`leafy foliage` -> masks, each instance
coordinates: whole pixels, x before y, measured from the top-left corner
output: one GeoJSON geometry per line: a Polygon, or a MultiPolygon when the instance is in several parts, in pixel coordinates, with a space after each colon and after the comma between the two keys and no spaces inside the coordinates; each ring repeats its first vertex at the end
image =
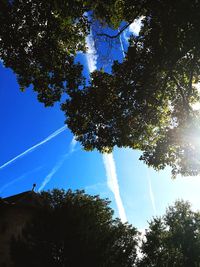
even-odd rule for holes
{"type": "Polygon", "coordinates": [[[38,97],[39,101],[44,102],[46,106],[53,105],[54,102],[60,100],[62,94],[71,89],[74,89],[83,82],[82,73],[82,65],[74,63],[74,57],[78,51],[85,51],[85,36],[88,34],[89,28],[87,17],[83,15],[86,10],[81,1],[76,0],[70,1],[43,1],[35,0],[27,1],[21,0],[7,1],[5,0],[0,2],[0,21],[1,25],[0,36],[0,57],[6,67],[11,67],[16,74],[21,90],[32,85],[34,90],[38,93],[38,97]]]}
{"type": "Polygon", "coordinates": [[[200,263],[200,213],[192,211],[190,203],[182,201],[176,201],[174,205],[169,207],[164,216],[154,218],[149,222],[149,226],[142,238],[142,242],[139,243],[139,234],[134,227],[126,223],[124,224],[118,219],[112,219],[113,212],[109,207],[109,201],[101,199],[97,196],[90,196],[81,191],[73,191],[55,190],[48,192],[42,192],[39,196],[44,204],[38,212],[33,213],[33,217],[26,225],[22,232],[22,235],[17,238],[13,238],[11,244],[11,253],[13,266],[28,266],[32,267],[49,266],[75,266],[126,267],[130,267],[134,266],[141,267],[164,267],[168,266],[181,267],[197,267],[200,263]]]}
{"type": "Polygon", "coordinates": [[[128,0],[94,1],[72,0],[57,1],[21,0],[1,0],[0,5],[0,57],[6,66],[12,68],[17,75],[20,86],[22,90],[31,85],[38,94],[38,99],[47,106],[53,105],[55,101],[64,101],[62,108],[66,115],[66,123],[86,150],[97,149],[102,152],[111,152],[114,146],[132,148],[144,151],[140,159],[157,170],[170,166],[174,178],[177,174],[188,175],[196,175],[200,173],[199,111],[193,108],[194,104],[199,102],[199,92],[194,85],[199,82],[200,66],[200,51],[199,47],[200,25],[199,19],[200,5],[199,1],[193,0],[168,1],[128,0]],[[78,51],[86,51],[85,39],[89,32],[92,23],[98,19],[102,28],[107,26],[117,30],[122,21],[126,23],[116,35],[109,38],[118,37],[137,17],[142,17],[142,26],[139,36],[132,36],[126,56],[122,63],[114,62],[111,73],[105,73],[101,70],[94,72],[91,76],[91,83],[86,85],[82,72],[82,65],[73,61],[78,51]]]}
{"type": "Polygon", "coordinates": [[[189,203],[181,201],[177,201],[174,206],[169,207],[164,217],[162,218],[155,218],[149,223],[149,228],[146,232],[145,237],[146,241],[144,241],[141,249],[142,255],[143,255],[137,266],[140,267],[147,266],[151,267],[156,266],[163,267],[167,266],[182,267],[187,267],[189,266],[194,267],[200,265],[200,253],[199,255],[200,247],[200,213],[192,211],[189,203]]]}
{"type": "Polygon", "coordinates": [[[17,76],[18,82],[22,91],[31,86],[37,92],[39,101],[44,103],[47,106],[52,106],[56,101],[60,101],[61,97],[72,90],[75,90],[85,82],[82,76],[82,70],[83,66],[73,61],[78,52],[86,52],[85,38],[89,33],[91,23],[86,13],[94,9],[94,17],[103,21],[105,17],[108,24],[110,19],[106,18],[107,14],[114,8],[116,0],[111,3],[102,5],[102,1],[64,0],[65,1],[54,0],[46,1],[32,0],[28,1],[24,0],[2,0],[0,3],[0,21],[1,25],[0,34],[0,57],[6,67],[11,68],[17,76]]]}
{"type": "Polygon", "coordinates": [[[24,230],[21,237],[12,241],[11,246],[12,258],[15,266],[28,266],[32,267],[49,266],[106,266],[110,267],[133,266],[136,256],[137,230],[130,225],[121,223],[118,219],[112,220],[113,211],[108,207],[109,201],[101,199],[97,196],[90,196],[81,191],[72,192],[71,191],[54,190],[50,192],[42,192],[40,196],[46,205],[33,218],[27,225],[24,230]]]}
{"type": "MultiPolygon", "coordinates": [[[[141,158],[146,163],[156,169],[162,169],[168,166],[172,166],[172,174],[175,178],[176,174],[189,175],[198,175],[200,171],[200,144],[198,137],[200,132],[199,123],[199,111],[193,109],[193,105],[199,101],[199,93],[194,84],[199,81],[199,67],[200,59],[199,40],[200,24],[198,18],[200,4],[196,1],[166,1],[143,1],[135,7],[138,14],[143,14],[143,24],[139,36],[132,36],[126,57],[122,63],[115,62],[111,74],[98,71],[91,75],[91,84],[82,90],[77,90],[63,106],[67,118],[66,123],[86,149],[91,150],[97,148],[100,152],[112,151],[114,146],[139,149],[144,152],[141,158]]],[[[137,2],[133,1],[132,6],[137,2]]]]}

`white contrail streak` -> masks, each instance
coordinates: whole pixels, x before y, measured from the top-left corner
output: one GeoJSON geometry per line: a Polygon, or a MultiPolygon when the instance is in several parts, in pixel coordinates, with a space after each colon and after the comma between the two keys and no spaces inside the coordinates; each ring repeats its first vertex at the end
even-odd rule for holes
{"type": "Polygon", "coordinates": [[[70,154],[74,152],[75,152],[75,147],[78,142],[76,141],[75,136],[72,138],[72,140],[70,144],[70,154]]]}
{"type": "MultiPolygon", "coordinates": [[[[156,208],[154,194],[152,188],[151,180],[148,168],[147,170],[147,174],[148,184],[149,194],[154,215],[156,215],[156,208]]],[[[133,22],[129,27],[129,31],[133,33],[134,35],[138,36],[142,26],[142,19],[144,18],[143,16],[133,22]]],[[[125,51],[121,36],[121,34],[120,33],[119,37],[121,48],[124,58],[125,56],[125,51]]],[[[119,29],[118,30],[119,32],[119,29]]]]}
{"type": "Polygon", "coordinates": [[[44,144],[52,139],[61,133],[65,130],[66,130],[66,126],[64,126],[60,128],[54,132],[46,138],[40,142],[26,150],[12,159],[0,166],[0,170],[4,168],[14,162],[18,159],[33,151],[38,147],[44,144]]]}
{"type": "Polygon", "coordinates": [[[155,216],[157,212],[156,210],[155,199],[154,194],[152,188],[151,180],[148,168],[147,169],[147,176],[148,182],[149,194],[153,210],[154,214],[155,216]]]}
{"type": "MultiPolygon", "coordinates": [[[[120,33],[119,38],[120,44],[123,56],[124,58],[125,56],[125,51],[124,46],[122,40],[121,35],[120,33]]],[[[119,33],[119,28],[118,31],[119,33]]]]}
{"type": "Polygon", "coordinates": [[[59,168],[63,165],[64,161],[66,158],[68,154],[66,154],[66,155],[62,157],[62,158],[50,172],[46,177],[39,188],[38,191],[39,193],[47,184],[48,183],[49,183],[54,174],[59,170],[57,169],[61,169],[59,168]]]}
{"type": "Polygon", "coordinates": [[[77,143],[77,142],[73,136],[71,143],[70,144],[70,149],[68,153],[67,153],[63,156],[62,156],[61,160],[57,162],[57,163],[54,167],[46,177],[39,188],[38,191],[39,192],[44,189],[44,188],[51,180],[53,176],[61,167],[68,156],[74,152],[75,152],[75,147],[77,143]]]}
{"type": "Polygon", "coordinates": [[[113,193],[114,195],[118,210],[119,214],[119,216],[122,222],[127,222],[127,219],[125,211],[122,200],[120,194],[119,186],[118,181],[116,170],[115,163],[112,152],[111,154],[103,154],[103,160],[106,172],[107,178],[107,182],[108,186],[113,193]]]}
{"type": "Polygon", "coordinates": [[[98,58],[96,50],[94,46],[94,42],[92,32],[86,37],[86,44],[88,49],[86,55],[87,62],[88,68],[90,72],[90,73],[96,70],[97,66],[97,58],[98,58]]]}
{"type": "MultiPolygon", "coordinates": [[[[114,159],[112,154],[103,154],[103,160],[106,171],[107,178],[107,182],[108,186],[113,193],[114,195],[118,210],[119,214],[119,216],[122,222],[126,222],[127,220],[120,194],[118,181],[117,177],[115,164],[114,159]]],[[[94,46],[94,42],[93,37],[91,32],[90,34],[86,39],[87,45],[89,49],[87,54],[86,54],[88,66],[89,71],[92,72],[97,69],[97,58],[98,58],[95,47],[94,46]]],[[[122,49],[124,55],[123,45],[120,38],[120,40],[122,49]]]]}
{"type": "MultiPolygon", "coordinates": [[[[147,171],[147,176],[148,182],[149,194],[151,202],[151,203],[153,210],[155,216],[156,214],[156,208],[154,194],[152,188],[151,180],[148,168],[147,171]]],[[[134,21],[135,22],[131,24],[129,28],[129,31],[133,32],[136,35],[138,35],[140,31],[142,24],[142,19],[145,17],[142,17],[138,19],[134,21]]],[[[124,58],[125,56],[125,51],[122,40],[121,35],[120,33],[119,37],[121,48],[124,58]]],[[[119,29],[118,30],[119,32],[119,29]]]]}

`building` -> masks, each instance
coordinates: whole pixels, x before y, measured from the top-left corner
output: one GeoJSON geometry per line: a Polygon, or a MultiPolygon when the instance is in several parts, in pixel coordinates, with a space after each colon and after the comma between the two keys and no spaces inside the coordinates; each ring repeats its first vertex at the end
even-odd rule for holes
{"type": "Polygon", "coordinates": [[[10,249],[10,245],[12,237],[16,237],[20,235],[24,226],[32,217],[43,205],[43,203],[39,195],[33,191],[29,191],[14,195],[6,198],[0,199],[0,267],[10,267],[11,265],[10,249]]]}

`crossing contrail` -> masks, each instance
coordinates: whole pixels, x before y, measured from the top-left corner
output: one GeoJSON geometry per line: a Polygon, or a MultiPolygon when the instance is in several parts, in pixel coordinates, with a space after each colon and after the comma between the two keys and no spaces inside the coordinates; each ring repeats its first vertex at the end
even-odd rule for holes
{"type": "Polygon", "coordinates": [[[97,56],[96,50],[94,46],[94,42],[92,32],[90,32],[90,33],[86,38],[86,43],[88,50],[86,54],[86,56],[88,68],[90,72],[90,73],[96,70],[97,62],[98,54],[97,56]]]}
{"type": "Polygon", "coordinates": [[[75,137],[73,137],[70,144],[70,148],[68,153],[67,153],[63,156],[62,157],[53,168],[43,181],[41,185],[38,190],[38,192],[42,191],[46,185],[50,182],[55,173],[59,170],[68,156],[76,151],[75,148],[76,144],[77,146],[77,140],[76,142],[75,137]]]}
{"type": "MultiPolygon", "coordinates": [[[[120,33],[119,38],[120,44],[123,56],[124,58],[125,56],[125,51],[124,46],[122,40],[121,35],[120,33]]],[[[118,31],[119,33],[119,28],[118,31]]]]}
{"type": "Polygon", "coordinates": [[[151,178],[149,173],[149,169],[147,167],[147,176],[148,182],[149,194],[152,206],[153,211],[154,213],[155,216],[156,214],[156,210],[155,199],[154,194],[152,188],[151,178]]]}
{"type": "Polygon", "coordinates": [[[27,154],[33,151],[40,146],[44,144],[54,138],[65,130],[66,130],[66,126],[64,126],[60,128],[51,134],[43,140],[35,145],[26,150],[12,159],[8,161],[2,165],[0,166],[0,170],[4,168],[12,163],[13,163],[17,160],[21,158],[27,154]]]}
{"type": "Polygon", "coordinates": [[[53,176],[63,164],[65,159],[66,159],[66,158],[68,154],[67,154],[65,155],[61,158],[61,159],[50,172],[46,177],[39,188],[38,191],[39,193],[47,184],[48,183],[49,183],[53,176]]]}
{"type": "MultiPolygon", "coordinates": [[[[147,174],[148,184],[149,194],[154,215],[156,215],[156,208],[154,194],[152,188],[151,178],[150,177],[149,171],[147,168],[147,174]]],[[[145,17],[142,17],[136,20],[130,25],[129,30],[130,31],[136,35],[138,35],[140,31],[142,24],[142,19],[145,17]]],[[[125,57],[125,51],[122,39],[120,34],[119,36],[120,44],[123,56],[125,57]]],[[[119,29],[118,30],[119,32],[119,29]]]]}
{"type": "MultiPolygon", "coordinates": [[[[113,192],[117,206],[119,214],[119,216],[122,222],[126,222],[127,220],[125,211],[122,200],[120,194],[119,186],[118,181],[116,170],[115,163],[113,156],[113,154],[103,154],[103,160],[106,172],[107,180],[107,184],[110,190],[113,192]]],[[[98,56],[96,52],[96,50],[94,46],[94,42],[93,37],[91,32],[87,39],[86,37],[87,46],[89,49],[88,53],[86,54],[88,66],[89,71],[92,72],[97,69],[97,60],[98,56]]],[[[122,40],[120,38],[121,48],[122,46],[123,55],[125,56],[123,48],[122,40]]]]}
{"type": "Polygon", "coordinates": [[[121,197],[120,192],[118,180],[116,170],[115,162],[113,156],[112,152],[111,154],[103,154],[103,160],[106,171],[107,181],[108,186],[113,193],[117,206],[120,218],[123,223],[127,222],[127,219],[125,211],[121,197]]]}

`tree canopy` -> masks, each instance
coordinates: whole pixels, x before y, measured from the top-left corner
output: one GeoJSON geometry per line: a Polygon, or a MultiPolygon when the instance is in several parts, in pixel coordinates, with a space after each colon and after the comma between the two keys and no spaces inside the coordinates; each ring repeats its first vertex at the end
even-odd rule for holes
{"type": "Polygon", "coordinates": [[[38,99],[47,106],[52,105],[55,101],[59,101],[61,97],[67,90],[74,89],[82,83],[82,65],[74,63],[74,57],[78,51],[85,51],[85,36],[89,33],[89,28],[87,19],[83,14],[85,9],[80,1],[40,1],[36,0],[26,1],[20,0],[8,1],[4,0],[0,2],[0,21],[1,25],[0,36],[0,56],[5,66],[12,68],[16,75],[21,89],[23,90],[31,85],[38,94],[38,99]]]}
{"type": "Polygon", "coordinates": [[[38,94],[38,99],[47,106],[52,105],[56,101],[61,101],[62,110],[66,113],[66,123],[86,150],[97,149],[102,152],[111,152],[114,146],[131,148],[143,151],[141,158],[144,162],[158,170],[170,165],[174,178],[177,174],[188,175],[196,175],[200,173],[199,111],[194,109],[194,105],[199,102],[199,93],[195,85],[199,82],[200,51],[199,47],[200,25],[199,19],[200,7],[199,1],[191,0],[170,1],[126,0],[113,0],[108,2],[73,0],[43,2],[36,0],[27,1],[23,0],[1,0],[0,5],[0,57],[6,66],[12,68],[17,75],[20,86],[22,90],[31,85],[38,94]],[[74,61],[76,54],[81,51],[86,52],[85,38],[89,33],[94,21],[98,20],[105,31],[110,27],[118,30],[116,35],[103,34],[108,38],[117,38],[136,18],[142,18],[141,30],[138,36],[133,35],[129,41],[129,47],[123,62],[114,62],[111,73],[107,73],[101,70],[91,74],[90,84],[86,83],[82,73],[82,66],[74,61]]]}
{"type": "Polygon", "coordinates": [[[195,267],[200,265],[200,212],[191,210],[191,205],[187,202],[180,200],[169,206],[165,213],[162,217],[155,217],[148,223],[148,227],[142,235],[132,226],[127,223],[123,224],[119,219],[113,219],[113,211],[109,206],[109,201],[98,196],[91,196],[84,193],[84,191],[56,190],[39,193],[40,201],[43,205],[33,212],[33,216],[27,223],[23,229],[21,235],[12,239],[10,245],[13,266],[20,266],[41,267],[46,266],[53,267],[58,266],[77,267],[81,266],[114,267],[167,267],[195,267]]]}
{"type": "Polygon", "coordinates": [[[14,266],[28,266],[32,267],[57,266],[77,267],[82,266],[112,267],[133,266],[136,256],[137,232],[135,228],[128,224],[124,224],[118,219],[112,219],[113,212],[109,206],[109,200],[100,199],[98,196],[90,196],[81,191],[72,192],[71,190],[66,191],[60,190],[54,190],[50,192],[42,192],[39,196],[45,205],[41,210],[36,213],[24,229],[22,235],[17,239],[13,239],[11,243],[11,253],[14,266]]]}
{"type": "Polygon", "coordinates": [[[162,169],[168,166],[172,167],[172,175],[175,176],[179,173],[183,175],[198,175],[200,171],[200,144],[198,138],[200,132],[199,111],[193,108],[195,103],[199,102],[199,92],[195,86],[199,81],[200,52],[199,45],[200,24],[198,18],[200,7],[199,1],[140,1],[144,4],[134,6],[139,14],[143,14],[142,25],[139,36],[132,36],[126,56],[122,63],[114,62],[111,73],[105,73],[101,71],[97,71],[91,75],[91,84],[78,91],[63,105],[63,109],[66,113],[66,122],[86,149],[97,149],[104,152],[112,150],[114,146],[131,148],[143,151],[141,158],[146,163],[156,169],[162,169]]]}
{"type": "Polygon", "coordinates": [[[178,201],[173,205],[168,208],[165,215],[161,218],[154,218],[149,224],[149,229],[146,230],[145,237],[141,249],[142,256],[137,266],[140,267],[147,266],[152,267],[156,266],[163,267],[169,266],[178,267],[187,267],[189,266],[194,267],[199,266],[200,262],[200,213],[192,211],[189,202],[178,201]]]}

